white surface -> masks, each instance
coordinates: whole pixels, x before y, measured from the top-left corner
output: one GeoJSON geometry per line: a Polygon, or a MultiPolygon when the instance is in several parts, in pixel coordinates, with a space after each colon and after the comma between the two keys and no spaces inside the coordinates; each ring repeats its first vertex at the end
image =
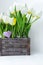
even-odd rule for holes
{"type": "Polygon", "coordinates": [[[6,57],[0,57],[0,65],[43,65],[43,54],[33,54],[35,55],[25,56],[6,56],[8,57],[4,56],[6,57]]]}

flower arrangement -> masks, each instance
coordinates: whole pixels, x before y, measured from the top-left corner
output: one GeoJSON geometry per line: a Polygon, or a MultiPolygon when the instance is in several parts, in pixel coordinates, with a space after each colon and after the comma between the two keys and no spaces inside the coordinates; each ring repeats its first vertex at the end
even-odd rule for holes
{"type": "Polygon", "coordinates": [[[24,38],[24,37],[28,38],[28,34],[30,30],[32,24],[40,18],[40,16],[35,14],[34,13],[32,10],[28,10],[28,8],[26,6],[23,8],[19,10],[16,9],[16,5],[13,10],[14,11],[11,11],[9,12],[10,16],[6,15],[2,14],[4,15],[0,15],[0,38],[6,38],[4,37],[11,38],[18,38],[16,37],[24,38]]]}

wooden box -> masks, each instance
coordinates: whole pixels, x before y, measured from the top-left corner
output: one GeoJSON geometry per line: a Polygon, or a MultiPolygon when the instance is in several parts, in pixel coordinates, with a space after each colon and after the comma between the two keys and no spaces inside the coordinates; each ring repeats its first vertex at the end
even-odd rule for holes
{"type": "Polygon", "coordinates": [[[30,38],[16,38],[12,39],[10,38],[6,38],[4,39],[0,39],[0,56],[4,56],[17,55],[30,55],[30,38]]]}

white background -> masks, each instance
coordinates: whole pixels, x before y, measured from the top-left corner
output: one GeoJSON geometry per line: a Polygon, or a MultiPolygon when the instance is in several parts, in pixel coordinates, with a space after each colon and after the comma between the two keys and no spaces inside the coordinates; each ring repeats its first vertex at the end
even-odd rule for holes
{"type": "MultiPolygon", "coordinates": [[[[0,65],[3,64],[1,65],[5,64],[4,65],[6,64],[7,65],[11,64],[9,65],[20,65],[18,64],[23,65],[21,64],[28,65],[43,65],[43,18],[43,14],[42,14],[42,17],[39,19],[41,20],[39,20],[32,25],[29,36],[30,36],[31,40],[31,55],[29,56],[23,56],[19,57],[21,56],[17,57],[12,57],[14,56],[8,57],[0,57],[0,65]]],[[[27,3],[28,7],[33,8],[38,12],[42,11],[42,13],[43,13],[43,4],[43,0],[0,0],[0,13],[3,12],[7,12],[9,8],[14,2],[18,3],[23,4],[27,3]]]]}

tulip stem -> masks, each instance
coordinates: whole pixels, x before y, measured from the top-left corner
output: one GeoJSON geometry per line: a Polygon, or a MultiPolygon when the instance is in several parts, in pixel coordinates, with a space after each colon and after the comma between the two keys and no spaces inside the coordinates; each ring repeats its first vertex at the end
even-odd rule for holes
{"type": "Polygon", "coordinates": [[[7,31],[7,23],[6,26],[6,30],[4,31],[7,31]]]}
{"type": "Polygon", "coordinates": [[[13,24],[12,27],[12,38],[14,38],[13,31],[13,24]]]}

